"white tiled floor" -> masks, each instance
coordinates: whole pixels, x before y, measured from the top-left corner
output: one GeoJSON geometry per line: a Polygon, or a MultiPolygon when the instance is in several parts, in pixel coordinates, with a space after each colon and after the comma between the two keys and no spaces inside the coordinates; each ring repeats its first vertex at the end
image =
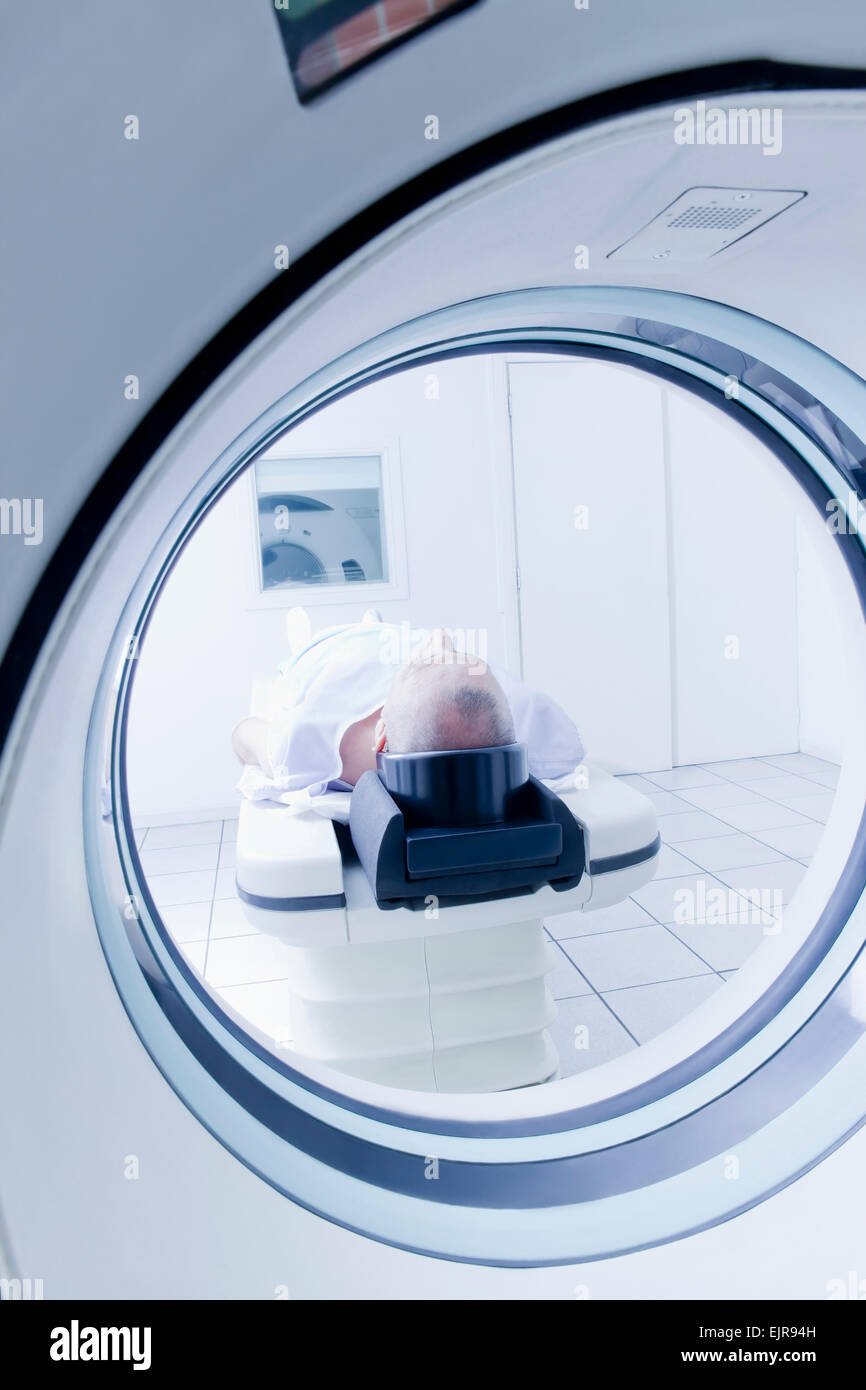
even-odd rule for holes
{"type": "MultiPolygon", "coordinates": [[[[745,894],[778,892],[778,901],[787,904],[814,853],[831,805],[839,768],[808,755],[790,754],[673,769],[624,778],[654,801],[663,844],[655,879],[626,901],[598,912],[566,914],[548,922],[552,971],[548,978],[560,1014],[552,1030],[560,1055],[562,1076],[585,1070],[627,1052],[673,1025],[724,984],[765,937],[745,894]],[[711,921],[702,921],[700,904],[711,893],[711,921]],[[718,921],[718,893],[727,895],[727,916],[718,921]]],[[[193,966],[232,1009],[283,1047],[289,1039],[285,950],[275,941],[258,933],[244,918],[234,887],[234,854],[238,822],[227,820],[144,829],[137,832],[141,861],[156,904],[168,929],[193,966]]]]}
{"type": "Polygon", "coordinates": [[[603,1063],[666,1030],[724,984],[764,940],[764,927],[777,928],[776,918],[750,908],[748,894],[763,894],[758,903],[788,904],[814,853],[830,809],[839,768],[811,756],[794,754],[679,768],[622,779],[649,796],[656,808],[663,845],[655,878],[625,902],[594,913],[570,914],[547,923],[556,965],[548,981],[561,1009],[556,1031],[563,1076],[603,1063]],[[719,914],[717,895],[732,892],[727,912],[719,914]],[[699,892],[704,892],[709,920],[701,920],[699,892]],[[609,1011],[607,1019],[599,1013],[599,1002],[609,1011]]]}

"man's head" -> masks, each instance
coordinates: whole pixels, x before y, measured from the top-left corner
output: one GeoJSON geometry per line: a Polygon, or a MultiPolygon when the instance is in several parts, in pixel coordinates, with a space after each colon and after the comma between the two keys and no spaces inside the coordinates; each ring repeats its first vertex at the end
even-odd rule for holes
{"type": "Polygon", "coordinates": [[[456,652],[446,634],[439,629],[413,660],[401,668],[393,682],[376,729],[376,750],[397,753],[454,750],[498,746],[515,742],[515,733],[510,708],[503,691],[485,663],[456,652]]]}

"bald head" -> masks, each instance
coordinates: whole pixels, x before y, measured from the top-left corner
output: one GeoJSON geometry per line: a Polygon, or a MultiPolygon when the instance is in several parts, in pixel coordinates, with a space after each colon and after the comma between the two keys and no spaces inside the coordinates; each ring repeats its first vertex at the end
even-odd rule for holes
{"type": "Polygon", "coordinates": [[[469,664],[453,650],[428,654],[403,666],[396,676],[383,709],[382,720],[388,751],[395,753],[456,750],[500,746],[514,742],[515,734],[511,712],[505,694],[486,664],[475,660],[469,664]]]}

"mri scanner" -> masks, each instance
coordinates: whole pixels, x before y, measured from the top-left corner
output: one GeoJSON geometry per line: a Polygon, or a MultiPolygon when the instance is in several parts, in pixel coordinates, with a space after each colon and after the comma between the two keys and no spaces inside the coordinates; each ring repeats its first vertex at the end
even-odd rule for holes
{"type": "Polygon", "coordinates": [[[91,0],[86,28],[71,11],[19,10],[9,27],[7,184],[17,191],[3,228],[8,338],[3,493],[44,500],[44,544],[2,536],[3,748],[0,782],[2,880],[0,1254],[3,1278],[42,1279],[46,1297],[334,1297],[556,1298],[827,1297],[835,1287],[866,1288],[866,1085],[865,727],[853,722],[829,829],[779,936],[700,1010],[630,1056],[554,1085],[472,1095],[415,1092],[273,1056],[212,1001],[162,929],[141,879],[124,784],[126,716],[140,640],[179,549],[233,479],[292,425],[382,375],[472,352],[558,352],[623,361],[695,392],[763,441],[799,489],[825,552],[855,693],[865,690],[866,405],[862,241],[866,131],[866,36],[855,0],[701,7],[678,0],[564,2],[488,0],[462,7],[311,99],[296,94],[271,6],[155,3],[131,9],[91,0]],[[707,110],[769,110],[782,143],[743,138],[739,118],[710,140],[707,110]],[[107,763],[112,816],[99,814],[107,763]],[[704,112],[688,140],[681,112],[704,112]]]}
{"type": "Polygon", "coordinates": [[[295,583],[312,584],[331,582],[357,582],[377,573],[375,549],[354,518],[347,513],[319,500],[285,493],[272,493],[259,496],[258,504],[264,584],[266,588],[295,583]],[[275,518],[281,514],[288,517],[288,526],[279,526],[275,518]]]}

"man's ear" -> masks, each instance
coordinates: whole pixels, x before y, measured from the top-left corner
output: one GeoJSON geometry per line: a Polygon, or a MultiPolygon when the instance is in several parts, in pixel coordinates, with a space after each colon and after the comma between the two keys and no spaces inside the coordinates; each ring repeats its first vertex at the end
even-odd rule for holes
{"type": "Polygon", "coordinates": [[[384,753],[387,746],[387,738],[384,720],[380,717],[375,727],[374,738],[373,751],[377,753],[384,753]]]}

